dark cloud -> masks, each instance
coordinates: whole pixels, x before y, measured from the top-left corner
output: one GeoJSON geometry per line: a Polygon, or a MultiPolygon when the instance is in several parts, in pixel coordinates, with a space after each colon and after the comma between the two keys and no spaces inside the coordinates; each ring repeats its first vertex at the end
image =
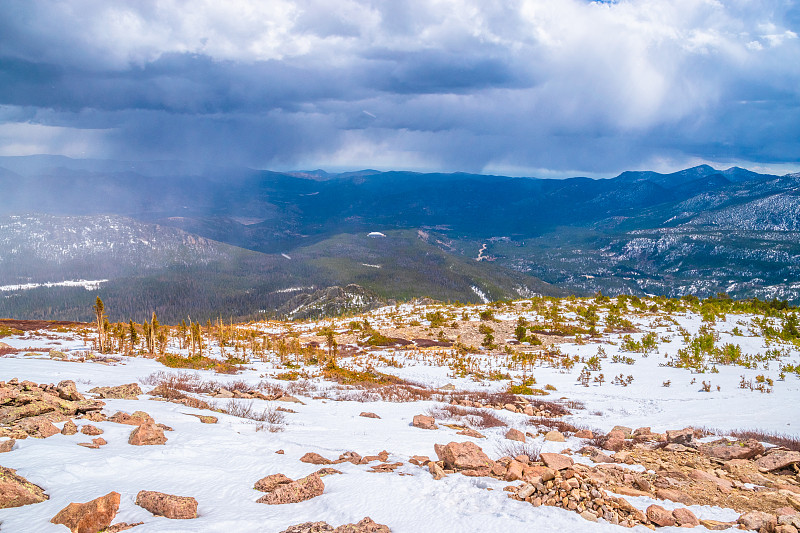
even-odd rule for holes
{"type": "Polygon", "coordinates": [[[797,6],[778,1],[726,6],[697,0],[630,2],[520,0],[493,7],[477,0],[452,0],[448,2],[372,0],[278,0],[268,3],[165,2],[161,3],[88,1],[81,3],[11,0],[0,4],[0,151],[5,155],[36,151],[129,159],[194,159],[272,167],[383,167],[533,173],[611,173],[630,168],[679,166],[700,161],[767,164],[800,164],[800,74],[797,6]]]}

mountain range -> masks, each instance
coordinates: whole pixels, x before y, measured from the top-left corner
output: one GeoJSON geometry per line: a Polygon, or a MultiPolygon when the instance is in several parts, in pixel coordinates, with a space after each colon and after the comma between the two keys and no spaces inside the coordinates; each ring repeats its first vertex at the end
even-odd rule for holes
{"type": "MultiPolygon", "coordinates": [[[[683,295],[687,294],[774,298],[800,303],[800,176],[761,174],[735,167],[723,171],[704,165],[668,174],[632,170],[610,179],[573,178],[560,180],[465,174],[431,174],[367,170],[336,175],[320,171],[276,172],[239,168],[199,166],[176,162],[128,162],[77,160],[56,156],[0,157],[0,286],[102,278],[100,289],[114,318],[143,317],[158,309],[170,320],[219,316],[252,317],[293,312],[290,301],[317,301],[331,287],[360,286],[356,300],[373,302],[424,297],[446,300],[476,301],[543,295],[606,293],[683,295]]],[[[81,309],[95,294],[77,287],[41,287],[0,292],[0,315],[37,318],[88,318],[81,309]]]]}

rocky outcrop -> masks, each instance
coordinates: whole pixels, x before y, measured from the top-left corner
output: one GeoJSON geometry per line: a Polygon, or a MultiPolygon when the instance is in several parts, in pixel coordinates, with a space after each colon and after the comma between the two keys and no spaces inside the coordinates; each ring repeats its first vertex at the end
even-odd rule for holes
{"type": "Polygon", "coordinates": [[[467,441],[462,443],[452,442],[446,445],[435,444],[434,448],[439,460],[443,461],[444,468],[452,470],[466,472],[469,474],[486,475],[490,472],[494,462],[483,452],[481,448],[472,442],[467,441]]]}
{"type": "Polygon", "coordinates": [[[424,429],[433,430],[438,428],[433,417],[419,414],[414,416],[412,421],[412,425],[419,428],[424,429]]]}
{"type": "Polygon", "coordinates": [[[764,453],[764,447],[757,440],[749,439],[745,441],[735,441],[721,440],[713,443],[703,444],[698,447],[699,451],[708,456],[725,461],[736,459],[751,459],[764,453]]]}
{"type": "Polygon", "coordinates": [[[291,483],[293,481],[282,473],[279,473],[266,476],[258,481],[254,484],[254,489],[264,492],[271,492],[280,485],[291,483]]]}
{"type": "Polygon", "coordinates": [[[197,510],[198,504],[195,498],[191,497],[178,496],[159,492],[142,490],[137,495],[135,504],[158,516],[163,516],[170,519],[193,519],[197,517],[197,510]]]}
{"type": "Polygon", "coordinates": [[[314,452],[309,452],[305,454],[300,458],[301,463],[302,462],[317,465],[326,465],[333,464],[333,461],[329,460],[325,458],[319,454],[314,452]]]}
{"type": "Polygon", "coordinates": [[[16,507],[42,502],[49,499],[42,488],[30,482],[23,477],[16,474],[16,470],[0,466],[0,509],[16,507]]]}
{"type": "Polygon", "coordinates": [[[108,494],[85,503],[71,503],[52,518],[50,523],[65,525],[73,533],[97,533],[109,526],[116,515],[120,504],[120,493],[112,492],[108,494]]]}

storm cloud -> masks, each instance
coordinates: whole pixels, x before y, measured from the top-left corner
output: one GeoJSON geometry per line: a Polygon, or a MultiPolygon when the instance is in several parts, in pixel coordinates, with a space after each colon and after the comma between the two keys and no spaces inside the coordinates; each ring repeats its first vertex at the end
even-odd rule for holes
{"type": "Polygon", "coordinates": [[[788,1],[642,0],[610,2],[515,0],[493,4],[476,0],[356,0],[118,1],[7,1],[0,4],[0,155],[47,153],[96,158],[205,160],[217,164],[241,164],[264,168],[380,168],[475,171],[532,175],[605,175],[634,167],[668,170],[703,162],[795,171],[800,164],[800,7],[788,1]]]}

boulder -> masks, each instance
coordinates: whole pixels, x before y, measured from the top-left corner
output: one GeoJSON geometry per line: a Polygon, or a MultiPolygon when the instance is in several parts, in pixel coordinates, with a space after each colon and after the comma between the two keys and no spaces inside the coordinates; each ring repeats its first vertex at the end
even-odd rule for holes
{"type": "Polygon", "coordinates": [[[375,523],[371,518],[367,517],[355,524],[346,524],[335,528],[325,522],[308,522],[289,527],[280,533],[391,533],[391,530],[385,525],[375,523]]]}
{"type": "Polygon", "coordinates": [[[335,463],[349,462],[353,464],[360,464],[362,459],[361,455],[354,451],[348,451],[341,454],[335,463]]]}
{"type": "Polygon", "coordinates": [[[423,429],[430,429],[428,430],[438,429],[438,427],[435,423],[435,419],[433,417],[419,414],[413,417],[412,424],[415,428],[416,427],[423,429]]]}
{"type": "Polygon", "coordinates": [[[381,417],[375,413],[371,412],[363,412],[358,416],[368,418],[380,419],[381,417]]]}
{"type": "Polygon", "coordinates": [[[333,464],[333,461],[329,460],[325,458],[319,454],[314,452],[309,452],[300,457],[300,461],[306,463],[318,465],[326,465],[333,464]]]}
{"type": "Polygon", "coordinates": [[[677,489],[663,488],[656,489],[656,498],[663,500],[668,500],[684,504],[685,505],[695,505],[695,501],[687,494],[677,489]]]}
{"type": "Polygon", "coordinates": [[[92,424],[88,424],[81,427],[81,433],[90,436],[95,436],[99,435],[104,432],[92,424]]]}
{"type": "Polygon", "coordinates": [[[281,473],[269,475],[257,481],[254,486],[254,489],[264,492],[270,492],[280,485],[291,483],[292,479],[281,473]]]}
{"type": "Polygon", "coordinates": [[[142,490],[137,495],[135,504],[158,516],[163,516],[170,519],[192,519],[197,517],[197,508],[198,504],[195,498],[179,496],[153,491],[142,490]]]}
{"type": "Polygon", "coordinates": [[[56,434],[60,433],[59,429],[46,416],[40,415],[26,418],[17,423],[15,427],[24,431],[34,438],[46,438],[56,434]]]}
{"type": "Polygon", "coordinates": [[[699,519],[700,525],[704,526],[705,528],[713,531],[718,530],[725,530],[733,527],[736,525],[735,523],[725,522],[709,519],[699,519]]]}
{"type": "Polygon", "coordinates": [[[760,458],[755,461],[755,466],[763,471],[769,471],[780,470],[788,467],[793,464],[800,463],[800,452],[796,451],[788,451],[782,450],[780,451],[772,452],[760,458]]]}
{"type": "Polygon", "coordinates": [[[603,448],[606,450],[617,452],[622,450],[625,445],[625,440],[621,438],[607,438],[603,444],[603,448]]]}
{"type": "Polygon", "coordinates": [[[461,443],[451,442],[446,445],[442,445],[436,444],[434,447],[438,458],[444,462],[445,469],[462,470],[491,469],[493,462],[483,451],[479,446],[472,442],[467,441],[461,443]]]}
{"type": "Polygon", "coordinates": [[[485,435],[484,435],[477,431],[471,428],[467,428],[465,429],[457,432],[458,435],[462,435],[474,438],[486,438],[485,435]]]}
{"type": "Polygon", "coordinates": [[[546,467],[559,471],[570,467],[575,463],[571,458],[561,454],[551,453],[541,453],[540,456],[546,467]]]}
{"type": "Polygon", "coordinates": [[[632,428],[624,426],[618,426],[613,427],[610,433],[619,432],[624,440],[632,437],[633,432],[632,428]]]}
{"type": "Polygon", "coordinates": [[[75,435],[78,430],[77,425],[71,420],[67,420],[64,424],[61,431],[61,435],[75,435]]]}
{"type": "Polygon", "coordinates": [[[280,504],[295,503],[307,500],[323,494],[325,487],[321,477],[315,473],[292,482],[278,485],[273,491],[266,494],[257,500],[258,503],[264,503],[273,505],[280,504]]]}
{"type": "Polygon", "coordinates": [[[668,430],[666,433],[666,439],[668,443],[672,443],[684,445],[688,445],[693,443],[694,437],[694,430],[691,428],[685,428],[681,430],[668,430]]]}
{"type": "Polygon", "coordinates": [[[660,506],[653,504],[646,508],[646,516],[655,525],[662,527],[674,526],[676,524],[676,520],[673,516],[671,512],[660,506]]]}
{"type": "Polygon", "coordinates": [[[558,442],[565,442],[565,438],[563,434],[558,431],[553,430],[546,433],[545,436],[545,441],[558,442]]]}
{"type": "Polygon", "coordinates": [[[11,438],[11,439],[0,441],[0,453],[4,453],[9,452],[14,448],[15,443],[15,439],[11,438]]]}
{"type": "Polygon", "coordinates": [[[772,521],[775,519],[772,514],[756,510],[743,513],[736,522],[744,529],[758,531],[763,527],[767,526],[772,521]]]}
{"type": "Polygon", "coordinates": [[[582,429],[575,433],[575,437],[583,439],[590,439],[594,438],[594,435],[592,431],[586,429],[582,429]]]}
{"type": "Polygon", "coordinates": [[[161,428],[157,427],[153,420],[149,419],[133,430],[130,435],[128,440],[129,444],[138,446],[147,445],[163,445],[168,440],[161,428]]]}
{"type": "Polygon", "coordinates": [[[30,482],[23,477],[16,474],[16,470],[0,466],[0,509],[16,507],[42,502],[49,499],[42,488],[30,482]]]}
{"type": "Polygon", "coordinates": [[[753,439],[749,439],[745,441],[711,443],[699,446],[699,450],[704,454],[708,456],[726,461],[738,459],[751,459],[764,453],[764,447],[757,441],[753,439]]]}
{"type": "Polygon", "coordinates": [[[65,380],[58,383],[56,390],[60,398],[70,401],[80,401],[85,399],[77,390],[75,382],[70,380],[65,380]]]}
{"type": "Polygon", "coordinates": [[[695,527],[701,524],[700,523],[695,514],[688,509],[684,508],[677,508],[672,511],[672,515],[674,518],[678,526],[683,527],[695,527]]]}
{"type": "Polygon", "coordinates": [[[85,503],[71,503],[52,518],[50,523],[66,525],[72,533],[97,533],[109,526],[116,514],[120,503],[120,493],[112,492],[108,494],[85,503]]]}
{"type": "Polygon", "coordinates": [[[525,443],[526,439],[525,434],[519,430],[511,428],[505,435],[505,438],[509,440],[517,441],[525,443]]]}
{"type": "Polygon", "coordinates": [[[96,387],[87,391],[90,393],[97,394],[100,399],[138,399],[138,396],[144,394],[138,384],[134,383],[127,384],[109,387],[96,387]]]}

